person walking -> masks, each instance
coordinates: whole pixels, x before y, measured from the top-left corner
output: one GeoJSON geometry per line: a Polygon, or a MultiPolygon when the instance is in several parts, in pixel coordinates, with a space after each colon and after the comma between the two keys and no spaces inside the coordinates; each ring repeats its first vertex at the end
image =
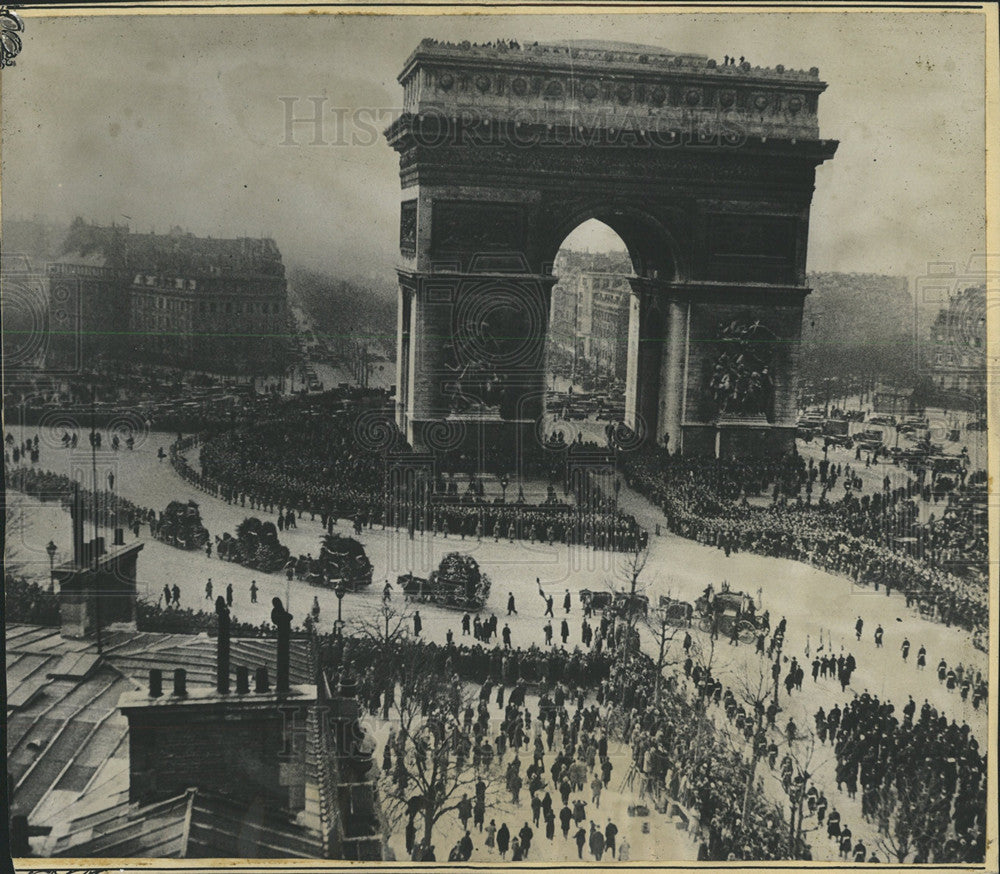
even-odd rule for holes
{"type": "Polygon", "coordinates": [[[497,849],[501,859],[505,859],[510,843],[510,831],[505,821],[500,827],[496,835],[496,841],[497,849]]]}
{"type": "Polygon", "coordinates": [[[564,839],[568,839],[569,830],[573,817],[572,812],[565,802],[559,814],[560,824],[563,836],[564,839]]]}
{"type": "Polygon", "coordinates": [[[594,776],[590,784],[590,786],[592,793],[592,802],[595,806],[595,810],[600,808],[600,800],[603,784],[600,778],[595,772],[594,776]]]}
{"type": "Polygon", "coordinates": [[[596,827],[595,823],[591,821],[591,829],[589,839],[589,844],[590,850],[596,861],[601,861],[602,859],[605,846],[605,839],[602,831],[596,827]]]}
{"type": "Polygon", "coordinates": [[[564,595],[563,604],[564,610],[566,614],[569,614],[571,609],[571,597],[569,589],[567,588],[564,595]]]}
{"type": "Polygon", "coordinates": [[[213,586],[212,579],[209,577],[205,587],[205,599],[212,600],[213,592],[213,586]]]}
{"type": "Polygon", "coordinates": [[[509,592],[507,602],[507,615],[509,616],[517,613],[514,596],[513,596],[512,592],[509,592]]]}
{"type": "Polygon", "coordinates": [[[457,812],[462,825],[463,830],[468,830],[468,822],[472,815],[472,803],[467,794],[463,793],[461,800],[457,803],[457,812]]]}
{"type": "Polygon", "coordinates": [[[540,820],[542,807],[541,800],[536,793],[532,793],[530,805],[532,812],[532,820],[534,825],[538,827],[540,820]]]}
{"type": "Polygon", "coordinates": [[[511,853],[511,862],[518,862],[523,860],[523,853],[520,841],[515,835],[512,840],[510,845],[511,853]]]}
{"type": "Polygon", "coordinates": [[[422,620],[420,616],[419,611],[415,611],[413,618],[413,623],[414,635],[418,638],[420,636],[422,629],[422,620]]]}
{"type": "Polygon", "coordinates": [[[587,840],[587,833],[583,826],[581,825],[575,834],[575,840],[578,852],[578,859],[582,860],[582,852],[587,840]]]}
{"type": "Polygon", "coordinates": [[[227,606],[231,608],[233,604],[233,588],[230,582],[226,587],[226,600],[227,606]]]}
{"type": "Polygon", "coordinates": [[[492,854],[493,849],[496,844],[497,828],[495,824],[495,820],[492,818],[485,830],[486,837],[485,839],[485,843],[488,853],[492,854]]]}
{"type": "Polygon", "coordinates": [[[626,839],[623,839],[618,849],[618,855],[617,857],[619,862],[625,862],[630,861],[630,845],[626,839]]]}
{"type": "Polygon", "coordinates": [[[470,832],[467,830],[459,843],[460,853],[460,861],[467,861],[470,859],[473,849],[473,844],[471,838],[470,832]]]}
{"type": "Polygon", "coordinates": [[[255,579],[252,579],[250,589],[250,593],[251,603],[255,604],[258,603],[258,599],[257,595],[259,590],[257,585],[255,579]]]}
{"type": "Polygon", "coordinates": [[[569,635],[569,626],[567,620],[564,618],[561,622],[561,626],[560,633],[562,641],[564,646],[567,644],[569,635]]]}
{"type": "Polygon", "coordinates": [[[618,832],[618,828],[609,817],[609,819],[604,831],[605,845],[606,850],[611,854],[612,858],[616,858],[616,841],[618,832]]]}
{"type": "Polygon", "coordinates": [[[534,835],[534,832],[526,820],[518,834],[520,840],[523,859],[527,859],[529,854],[532,840],[534,835]]]}

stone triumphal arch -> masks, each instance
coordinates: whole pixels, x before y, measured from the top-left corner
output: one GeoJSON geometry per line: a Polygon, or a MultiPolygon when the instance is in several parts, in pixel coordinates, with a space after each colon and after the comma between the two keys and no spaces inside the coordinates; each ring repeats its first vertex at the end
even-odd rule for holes
{"type": "Polygon", "coordinates": [[[412,53],[398,79],[404,90],[403,112],[385,134],[400,156],[401,185],[397,387],[397,423],[414,446],[437,448],[474,439],[483,445],[529,448],[544,410],[544,351],[555,255],[565,237],[584,220],[599,219],[621,236],[633,262],[626,420],[639,434],[690,453],[780,452],[794,439],[797,364],[803,304],[809,214],[816,167],[835,153],[837,142],[820,139],[816,103],[826,86],[816,70],[765,69],[633,45],[587,43],[459,45],[426,40],[412,53]]]}

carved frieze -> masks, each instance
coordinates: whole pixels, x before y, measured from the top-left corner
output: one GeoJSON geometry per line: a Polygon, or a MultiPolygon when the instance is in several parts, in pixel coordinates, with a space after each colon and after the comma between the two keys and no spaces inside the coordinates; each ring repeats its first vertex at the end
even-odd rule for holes
{"type": "Polygon", "coordinates": [[[407,257],[414,257],[416,250],[417,210],[417,200],[411,200],[402,202],[400,212],[400,253],[407,257]]]}
{"type": "Polygon", "coordinates": [[[524,239],[522,207],[518,204],[454,201],[443,200],[434,202],[432,206],[432,236],[434,253],[463,252],[522,252],[524,239]]]}

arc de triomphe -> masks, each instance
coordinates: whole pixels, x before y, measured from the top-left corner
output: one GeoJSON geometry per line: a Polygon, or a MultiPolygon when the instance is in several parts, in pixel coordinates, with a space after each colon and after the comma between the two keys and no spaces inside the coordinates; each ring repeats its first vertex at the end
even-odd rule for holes
{"type": "Polygon", "coordinates": [[[801,71],[718,63],[705,57],[622,44],[445,44],[425,39],[409,57],[399,79],[404,91],[403,113],[385,133],[400,157],[401,186],[396,422],[412,444],[425,449],[477,444],[524,452],[537,442],[545,389],[544,351],[555,255],[566,236],[588,218],[603,221],[623,239],[633,262],[626,420],[646,440],[669,438],[671,450],[717,454],[784,451],[793,441],[809,215],[817,166],[834,155],[838,142],[820,138],[816,103],[826,87],[817,70],[801,71]]]}

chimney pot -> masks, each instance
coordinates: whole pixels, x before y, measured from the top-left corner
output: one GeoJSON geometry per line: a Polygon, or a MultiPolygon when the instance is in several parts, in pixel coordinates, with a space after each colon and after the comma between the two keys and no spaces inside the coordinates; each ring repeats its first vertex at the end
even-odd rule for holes
{"type": "Polygon", "coordinates": [[[268,675],[267,668],[263,666],[257,668],[255,676],[255,693],[267,693],[269,690],[268,675]]]}
{"type": "Polygon", "coordinates": [[[247,666],[238,666],[236,669],[236,690],[237,694],[245,694],[250,691],[249,680],[249,672],[247,666]]]}
{"type": "Polygon", "coordinates": [[[179,696],[186,696],[186,670],[182,668],[178,668],[174,670],[174,695],[179,696]]]}
{"type": "Polygon", "coordinates": [[[339,685],[339,693],[342,698],[354,698],[357,693],[357,682],[352,678],[348,676],[342,678],[339,685]]]}
{"type": "Polygon", "coordinates": [[[162,696],[162,671],[157,668],[149,669],[149,696],[154,698],[162,696]]]}

